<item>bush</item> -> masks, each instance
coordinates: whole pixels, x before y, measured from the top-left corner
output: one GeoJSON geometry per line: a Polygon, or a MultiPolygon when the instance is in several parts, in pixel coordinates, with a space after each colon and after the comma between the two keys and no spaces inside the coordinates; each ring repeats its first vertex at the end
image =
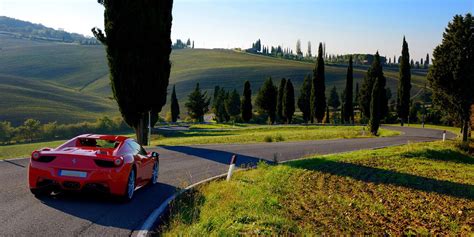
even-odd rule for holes
{"type": "Polygon", "coordinates": [[[281,142],[285,140],[284,138],[281,134],[277,134],[275,138],[276,143],[277,142],[281,142]]]}
{"type": "Polygon", "coordinates": [[[273,138],[270,136],[265,136],[264,139],[264,141],[269,143],[273,142],[273,138]]]}

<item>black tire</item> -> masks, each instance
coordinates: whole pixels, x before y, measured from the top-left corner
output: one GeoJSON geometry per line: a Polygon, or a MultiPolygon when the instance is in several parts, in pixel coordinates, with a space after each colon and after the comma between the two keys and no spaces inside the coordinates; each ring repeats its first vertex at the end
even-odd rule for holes
{"type": "Polygon", "coordinates": [[[50,191],[46,189],[42,189],[32,188],[30,190],[33,195],[37,198],[45,196],[49,194],[50,192],[50,191]]]}

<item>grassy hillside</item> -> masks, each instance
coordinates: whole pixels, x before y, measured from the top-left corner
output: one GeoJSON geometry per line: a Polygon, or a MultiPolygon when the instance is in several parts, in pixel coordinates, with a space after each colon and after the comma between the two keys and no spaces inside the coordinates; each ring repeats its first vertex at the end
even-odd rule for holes
{"type": "MultiPolygon", "coordinates": [[[[15,123],[19,123],[30,117],[40,119],[44,122],[50,121],[73,122],[85,119],[93,119],[103,114],[118,114],[115,103],[109,99],[111,94],[104,47],[96,45],[84,45],[22,39],[0,34],[0,87],[2,91],[0,98],[3,104],[0,108],[0,120],[9,120],[15,123]]],[[[170,84],[176,84],[178,97],[182,104],[197,82],[212,95],[213,88],[217,85],[230,89],[236,88],[240,91],[245,80],[249,80],[252,84],[253,93],[256,93],[266,77],[271,76],[277,81],[284,77],[292,79],[295,85],[297,95],[305,75],[312,73],[314,64],[280,59],[226,50],[192,49],[174,50],[171,56],[172,68],[170,84]]],[[[326,66],[326,74],[327,92],[335,84],[341,92],[344,87],[346,74],[346,68],[342,66],[326,66]]],[[[395,96],[398,72],[387,70],[388,84],[395,96]]],[[[366,72],[365,68],[356,69],[354,73],[355,81],[360,83],[366,72]]],[[[425,78],[422,76],[413,76],[419,86],[425,78]]],[[[415,86],[413,93],[419,91],[415,86]]],[[[166,105],[164,111],[168,110],[166,105]]]]}

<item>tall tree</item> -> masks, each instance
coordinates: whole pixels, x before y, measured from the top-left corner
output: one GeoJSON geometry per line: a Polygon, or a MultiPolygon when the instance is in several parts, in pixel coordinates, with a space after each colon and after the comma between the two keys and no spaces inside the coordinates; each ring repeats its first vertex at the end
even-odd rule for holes
{"type": "Polygon", "coordinates": [[[280,84],[278,88],[277,105],[277,119],[282,122],[286,121],[285,120],[285,117],[283,111],[283,104],[285,88],[286,83],[286,79],[284,78],[282,78],[280,82],[280,84]]]}
{"type": "Polygon", "coordinates": [[[267,114],[269,123],[272,124],[275,122],[276,112],[277,93],[277,89],[273,84],[271,77],[269,77],[264,83],[260,89],[257,96],[256,100],[256,104],[260,111],[267,114]]]}
{"type": "Polygon", "coordinates": [[[176,95],[175,86],[176,85],[173,85],[173,89],[171,97],[171,114],[172,122],[176,122],[179,117],[180,111],[178,100],[176,95]]]}
{"type": "Polygon", "coordinates": [[[200,88],[199,83],[197,83],[194,91],[188,96],[188,100],[185,104],[185,106],[188,110],[188,113],[191,118],[199,122],[203,122],[204,120],[204,115],[209,111],[208,107],[210,103],[210,100],[207,95],[207,92],[202,92],[200,88]]]}
{"type": "Polygon", "coordinates": [[[312,50],[311,41],[308,41],[308,42],[307,57],[310,58],[312,58],[312,50]]]}
{"type": "Polygon", "coordinates": [[[229,95],[225,102],[225,107],[228,115],[231,119],[231,120],[235,122],[237,120],[238,116],[240,113],[240,108],[241,106],[240,101],[240,97],[236,89],[234,89],[229,95]]]}
{"type": "MultiPolygon", "coordinates": [[[[360,108],[362,115],[366,118],[370,118],[370,112],[373,87],[376,79],[381,76],[385,79],[383,75],[383,70],[378,52],[377,52],[375,56],[371,66],[368,70],[361,87],[359,94],[359,100],[360,108]]],[[[388,102],[385,95],[381,102],[382,106],[382,116],[388,112],[388,102]]],[[[385,90],[384,93],[385,94],[385,90]]]]}
{"type": "Polygon", "coordinates": [[[330,124],[330,113],[329,106],[326,106],[325,118],[324,119],[324,124],[330,124]]]}
{"type": "Polygon", "coordinates": [[[354,120],[353,96],[353,63],[352,56],[350,56],[349,60],[349,64],[347,72],[346,81],[346,87],[344,91],[344,99],[343,120],[345,122],[353,122],[354,120]]]}
{"type": "Polygon", "coordinates": [[[252,109],[251,90],[251,86],[249,81],[246,81],[244,85],[243,97],[242,100],[241,104],[242,120],[245,122],[249,122],[252,118],[252,109]]]}
{"type": "Polygon", "coordinates": [[[99,0],[98,2],[105,7],[104,19],[105,32],[97,28],[91,29],[94,35],[106,48],[112,91],[122,116],[127,124],[134,129],[139,143],[143,145],[148,143],[148,126],[149,114],[152,114],[150,123],[152,127],[158,120],[158,115],[166,101],[171,65],[169,58],[171,51],[171,29],[173,0],[147,1],[122,1],[118,3],[114,0],[99,0]]]}
{"type": "Polygon", "coordinates": [[[354,104],[356,106],[360,105],[359,104],[359,95],[360,97],[359,88],[359,84],[357,81],[355,89],[354,104]]]}
{"type": "Polygon", "coordinates": [[[400,119],[401,126],[403,126],[405,121],[407,121],[409,115],[410,103],[410,91],[412,86],[411,83],[411,74],[409,50],[408,45],[404,36],[402,47],[402,53],[399,71],[399,83],[398,87],[397,108],[397,112],[400,119]]]}
{"type": "Polygon", "coordinates": [[[337,89],[335,85],[331,90],[330,92],[330,96],[328,101],[328,105],[332,107],[334,110],[335,111],[341,104],[339,96],[337,92],[337,89]]]}
{"type": "Polygon", "coordinates": [[[296,45],[296,53],[298,56],[302,56],[303,55],[301,47],[301,42],[298,38],[296,45]]]}
{"type": "Polygon", "coordinates": [[[228,98],[228,94],[225,90],[224,88],[219,88],[217,85],[215,88],[213,104],[213,109],[217,122],[221,122],[220,123],[228,121],[229,115],[226,109],[225,105],[226,101],[228,98]]]}
{"type": "Polygon", "coordinates": [[[443,35],[442,43],[436,47],[433,53],[432,65],[428,75],[428,79],[433,90],[434,103],[440,106],[441,110],[462,122],[463,141],[468,141],[469,125],[469,120],[471,113],[470,109],[474,102],[474,42],[474,20],[471,14],[469,13],[464,16],[460,15],[456,15],[448,25],[443,35]]]}
{"type": "Polygon", "coordinates": [[[372,92],[370,107],[370,118],[369,123],[370,131],[374,136],[378,134],[378,132],[380,125],[380,121],[382,116],[382,112],[381,110],[382,106],[381,102],[383,97],[387,97],[384,91],[385,85],[385,79],[383,75],[379,75],[375,80],[375,81],[372,92]]]}
{"type": "Polygon", "coordinates": [[[324,56],[322,43],[319,44],[317,63],[316,61],[316,67],[313,72],[313,80],[311,94],[311,102],[312,116],[311,121],[313,122],[314,117],[318,122],[322,123],[324,116],[326,107],[325,86],[325,82],[324,61],[323,56],[324,56]]]}
{"type": "Polygon", "coordinates": [[[289,78],[285,85],[283,105],[283,110],[284,116],[286,120],[285,122],[289,125],[292,121],[292,120],[295,110],[295,106],[294,89],[293,85],[290,79],[289,78]]]}
{"type": "Polygon", "coordinates": [[[426,55],[425,64],[425,68],[428,68],[429,66],[430,61],[429,54],[426,55]]]}
{"type": "Polygon", "coordinates": [[[300,90],[300,94],[298,100],[298,106],[300,110],[303,114],[303,119],[306,124],[310,119],[311,115],[311,90],[312,80],[310,75],[307,75],[304,80],[303,84],[300,90]]]}

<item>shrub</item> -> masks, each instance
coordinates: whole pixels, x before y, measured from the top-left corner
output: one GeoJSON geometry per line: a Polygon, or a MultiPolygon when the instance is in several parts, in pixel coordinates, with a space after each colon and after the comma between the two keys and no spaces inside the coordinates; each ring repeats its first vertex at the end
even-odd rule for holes
{"type": "Polygon", "coordinates": [[[275,138],[276,143],[277,142],[281,142],[285,140],[284,138],[281,134],[277,134],[275,138]]]}
{"type": "Polygon", "coordinates": [[[270,136],[265,136],[264,139],[264,141],[269,143],[273,142],[273,138],[270,136]]]}

